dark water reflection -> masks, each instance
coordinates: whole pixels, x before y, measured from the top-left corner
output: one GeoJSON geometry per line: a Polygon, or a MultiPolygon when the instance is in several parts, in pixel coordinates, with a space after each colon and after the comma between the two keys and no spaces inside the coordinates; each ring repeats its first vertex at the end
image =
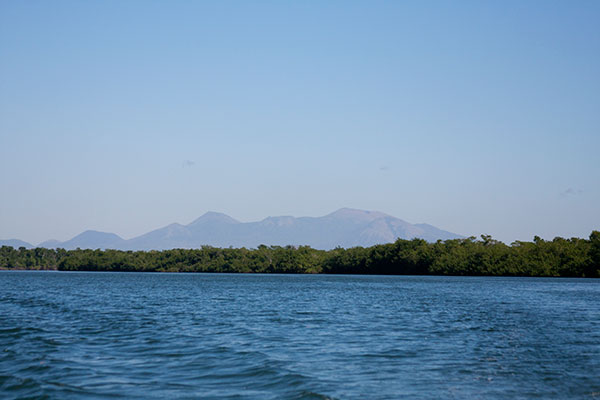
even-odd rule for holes
{"type": "Polygon", "coordinates": [[[543,398],[600,398],[600,281],[576,279],[341,276],[16,272],[0,272],[0,398],[38,397],[56,399],[100,398],[317,399],[477,398],[488,399],[543,398]]]}

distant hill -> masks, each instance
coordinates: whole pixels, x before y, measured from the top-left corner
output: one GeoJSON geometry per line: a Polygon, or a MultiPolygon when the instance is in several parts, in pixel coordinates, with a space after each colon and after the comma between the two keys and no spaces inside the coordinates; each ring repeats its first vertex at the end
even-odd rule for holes
{"type": "Polygon", "coordinates": [[[61,244],[62,242],[58,240],[52,239],[39,243],[37,247],[48,248],[58,248],[61,244]]]}
{"type": "Polygon", "coordinates": [[[344,208],[322,217],[301,217],[297,218],[289,216],[269,217],[257,222],[242,223],[222,213],[208,212],[186,226],[175,223],[128,240],[123,239],[116,234],[93,231],[86,231],[66,242],[49,241],[40,244],[41,247],[73,249],[77,248],[135,250],[160,250],[176,248],[196,248],[206,245],[217,247],[239,247],[254,248],[262,244],[269,245],[307,245],[319,249],[330,249],[338,247],[370,246],[376,244],[392,242],[399,238],[404,239],[421,238],[430,242],[463,237],[460,235],[446,231],[427,224],[411,224],[405,221],[380,212],[344,208]]]}
{"type": "Polygon", "coordinates": [[[6,240],[0,240],[0,247],[5,246],[10,246],[16,249],[23,247],[24,247],[28,249],[35,247],[33,245],[27,242],[21,241],[23,240],[13,239],[10,239],[6,240]]]}
{"type": "Polygon", "coordinates": [[[63,248],[67,250],[70,250],[78,248],[99,249],[120,249],[126,241],[114,233],[108,233],[90,230],[88,230],[65,242],[53,243],[52,248],[63,248]]]}

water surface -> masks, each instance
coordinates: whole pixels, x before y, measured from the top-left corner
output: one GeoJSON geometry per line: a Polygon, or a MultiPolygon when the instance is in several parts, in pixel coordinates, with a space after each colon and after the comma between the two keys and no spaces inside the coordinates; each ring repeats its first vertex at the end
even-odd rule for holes
{"type": "Polygon", "coordinates": [[[600,398],[600,281],[582,279],[349,276],[31,272],[0,272],[0,398],[40,397],[54,399],[120,398],[129,399],[197,398],[218,399],[315,399],[480,398],[484,399],[553,398],[600,398]]]}

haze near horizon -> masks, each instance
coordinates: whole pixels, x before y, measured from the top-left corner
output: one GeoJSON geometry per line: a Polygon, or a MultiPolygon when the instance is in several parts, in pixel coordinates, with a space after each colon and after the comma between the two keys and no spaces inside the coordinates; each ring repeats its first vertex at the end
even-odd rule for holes
{"type": "Polygon", "coordinates": [[[65,241],[88,229],[112,232],[129,239],[173,222],[188,223],[209,210],[223,212],[243,222],[262,220],[270,215],[321,216],[343,207],[380,211],[414,223],[426,223],[466,236],[488,234],[507,243],[540,237],[586,237],[600,226],[600,112],[600,3],[593,1],[565,2],[313,2],[291,3],[257,2],[54,2],[4,2],[0,4],[0,239],[19,239],[34,243],[50,239],[65,241]]]}

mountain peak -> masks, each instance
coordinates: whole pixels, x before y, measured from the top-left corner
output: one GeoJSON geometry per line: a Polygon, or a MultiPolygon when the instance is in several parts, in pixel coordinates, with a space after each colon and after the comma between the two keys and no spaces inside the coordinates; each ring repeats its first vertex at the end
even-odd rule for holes
{"type": "Polygon", "coordinates": [[[270,216],[261,221],[261,224],[277,226],[290,226],[294,224],[297,220],[297,219],[291,216],[270,216]]]}
{"type": "Polygon", "coordinates": [[[209,211],[204,214],[189,224],[187,226],[194,226],[203,224],[208,223],[213,223],[217,222],[218,223],[237,224],[240,222],[225,214],[213,211],[209,211]]]}
{"type": "Polygon", "coordinates": [[[56,245],[56,247],[61,247],[66,249],[85,248],[91,248],[95,249],[98,248],[102,249],[119,247],[118,246],[125,241],[119,236],[113,233],[103,232],[92,230],[87,230],[67,241],[56,245]]]}
{"type": "Polygon", "coordinates": [[[93,230],[86,230],[73,238],[72,241],[73,239],[86,238],[95,238],[93,239],[101,238],[106,239],[110,238],[111,239],[121,240],[123,239],[119,236],[113,233],[104,232],[93,230]]]}
{"type": "Polygon", "coordinates": [[[342,208],[325,216],[330,217],[344,219],[353,219],[367,221],[371,221],[379,218],[390,217],[390,216],[384,213],[376,211],[371,211],[349,208],[342,208]]]}

